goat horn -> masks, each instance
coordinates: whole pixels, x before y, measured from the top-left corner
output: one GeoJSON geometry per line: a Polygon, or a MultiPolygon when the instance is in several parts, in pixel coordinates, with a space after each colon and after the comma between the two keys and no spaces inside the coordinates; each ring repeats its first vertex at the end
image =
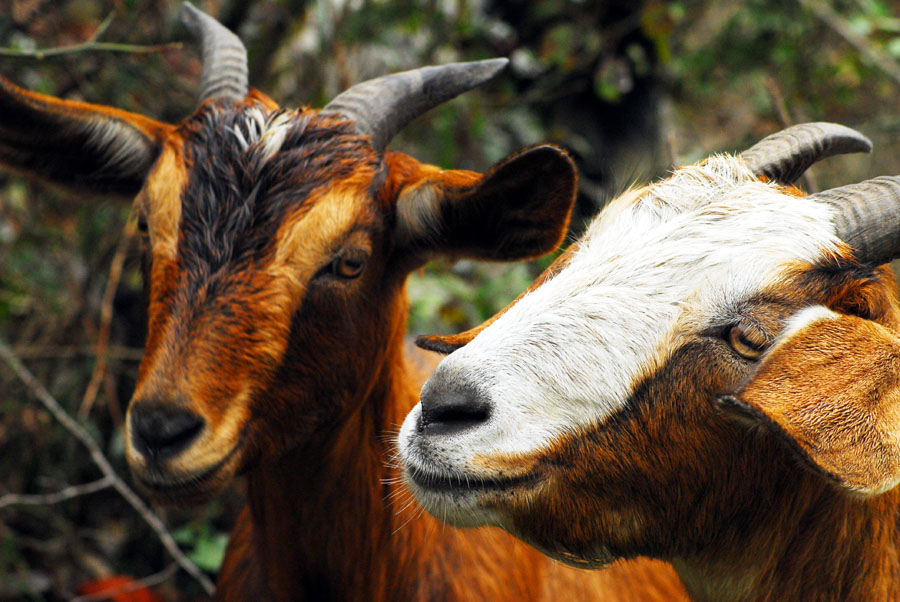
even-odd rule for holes
{"type": "Polygon", "coordinates": [[[900,236],[898,236],[898,221],[900,221],[900,176],[883,176],[862,182],[820,192],[806,197],[828,204],[835,210],[834,221],[837,236],[854,248],[854,258],[861,263],[880,265],[900,256],[900,236]]]}
{"type": "Polygon", "coordinates": [[[411,121],[428,110],[492,79],[509,63],[508,59],[499,58],[487,60],[426,67],[384,76],[355,85],[340,94],[325,106],[321,111],[340,115],[353,121],[359,133],[370,137],[370,143],[377,150],[382,151],[394,136],[411,121]]]}
{"type": "Polygon", "coordinates": [[[860,152],[871,152],[872,145],[869,139],[855,130],[838,124],[823,122],[812,122],[789,127],[763,139],[739,155],[746,163],[754,174],[785,184],[792,184],[814,163],[832,155],[860,152]]]}
{"type": "Polygon", "coordinates": [[[248,89],[247,51],[237,36],[217,21],[186,1],[181,5],[180,18],[185,27],[201,42],[202,68],[202,85],[201,102],[211,97],[235,102],[245,99],[248,89]]]}

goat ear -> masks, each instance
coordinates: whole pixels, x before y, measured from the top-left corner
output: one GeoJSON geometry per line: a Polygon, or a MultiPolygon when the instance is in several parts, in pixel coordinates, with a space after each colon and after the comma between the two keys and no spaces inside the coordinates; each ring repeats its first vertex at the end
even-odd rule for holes
{"type": "Polygon", "coordinates": [[[397,198],[397,239],[403,251],[424,261],[436,255],[460,256],[488,260],[507,261],[534,258],[555,249],[561,242],[566,232],[576,192],[577,178],[575,166],[566,152],[556,146],[542,145],[523,150],[504,159],[483,176],[470,171],[424,169],[417,176],[407,179],[397,198]]]}
{"type": "Polygon", "coordinates": [[[502,311],[481,324],[471,329],[458,334],[444,335],[421,335],[416,337],[415,344],[419,347],[426,350],[436,352],[445,355],[449,354],[464,346],[470,342],[483,330],[499,317],[509,306],[502,311]]]}
{"type": "Polygon", "coordinates": [[[157,157],[163,138],[172,130],[172,126],[155,121],[149,118],[110,107],[60,99],[24,90],[0,77],[0,165],[75,192],[134,197],[143,184],[144,178],[157,157]]]}
{"type": "Polygon", "coordinates": [[[790,323],[785,332],[763,358],[758,367],[736,395],[720,398],[723,407],[772,428],[814,469],[841,487],[854,492],[873,495],[892,489],[900,480],[900,338],[880,324],[854,316],[837,314],[821,306],[804,309],[790,323]]]}
{"type": "Polygon", "coordinates": [[[472,340],[482,331],[489,326],[518,302],[522,298],[535,290],[561,271],[569,262],[574,255],[578,247],[578,243],[573,243],[560,254],[524,291],[497,313],[476,327],[458,334],[448,335],[423,335],[416,338],[416,345],[424,349],[444,354],[449,354],[467,344],[472,340]]]}

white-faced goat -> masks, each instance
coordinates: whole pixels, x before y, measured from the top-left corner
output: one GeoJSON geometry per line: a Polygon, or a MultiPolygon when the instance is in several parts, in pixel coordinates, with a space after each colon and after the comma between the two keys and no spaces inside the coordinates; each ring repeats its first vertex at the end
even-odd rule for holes
{"type": "Polygon", "coordinates": [[[900,313],[895,280],[886,262],[900,255],[900,177],[883,177],[804,197],[791,183],[814,162],[830,154],[870,150],[869,141],[849,128],[821,123],[796,126],[767,138],[743,154],[717,156],[677,170],[668,179],[622,195],[597,217],[586,232],[526,293],[488,323],[460,336],[424,338],[421,345],[451,353],[424,387],[420,403],[407,418],[399,438],[409,484],[428,511],[457,525],[500,525],[553,557],[578,566],[599,567],[615,559],[644,555],[671,561],[697,600],[800,600],[883,601],[900,599],[900,487],[900,313]]]}

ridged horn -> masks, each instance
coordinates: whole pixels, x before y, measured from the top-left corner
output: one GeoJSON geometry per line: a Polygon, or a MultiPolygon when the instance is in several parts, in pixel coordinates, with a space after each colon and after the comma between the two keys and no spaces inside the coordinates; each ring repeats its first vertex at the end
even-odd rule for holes
{"type": "Polygon", "coordinates": [[[739,155],[755,174],[783,184],[792,184],[815,162],[834,155],[872,151],[872,145],[869,139],[855,130],[838,124],[825,122],[812,122],[792,126],[766,137],[739,155]]]}
{"type": "Polygon", "coordinates": [[[337,114],[353,121],[359,133],[370,137],[370,143],[377,150],[382,151],[394,136],[411,121],[428,110],[490,80],[506,67],[508,59],[499,58],[487,60],[426,67],[379,77],[353,86],[337,96],[323,108],[322,112],[337,114]]]}
{"type": "Polygon", "coordinates": [[[854,249],[854,256],[857,261],[873,265],[880,265],[900,256],[900,176],[884,176],[862,182],[820,192],[806,197],[831,205],[835,211],[834,221],[837,235],[854,249]]]}
{"type": "Polygon", "coordinates": [[[200,42],[202,61],[202,90],[200,102],[210,98],[224,99],[237,102],[244,99],[248,90],[248,78],[247,55],[245,47],[237,36],[217,21],[185,1],[180,8],[180,19],[193,36],[200,42]]]}

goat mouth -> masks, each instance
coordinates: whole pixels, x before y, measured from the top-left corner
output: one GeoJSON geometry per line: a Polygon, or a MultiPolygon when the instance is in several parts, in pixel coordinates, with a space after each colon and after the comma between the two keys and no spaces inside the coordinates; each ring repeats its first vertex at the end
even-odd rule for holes
{"type": "Polygon", "coordinates": [[[211,465],[195,471],[175,473],[169,473],[153,468],[135,474],[136,481],[148,494],[162,501],[167,501],[177,503],[190,503],[207,499],[219,491],[229,480],[234,471],[233,464],[241,445],[237,445],[223,457],[211,465]]]}
{"type": "Polygon", "coordinates": [[[500,493],[515,489],[533,488],[542,480],[542,476],[538,473],[533,472],[514,476],[501,476],[489,478],[482,476],[463,473],[448,475],[408,465],[406,471],[407,479],[424,492],[448,495],[456,495],[468,493],[495,492],[500,493]]]}

